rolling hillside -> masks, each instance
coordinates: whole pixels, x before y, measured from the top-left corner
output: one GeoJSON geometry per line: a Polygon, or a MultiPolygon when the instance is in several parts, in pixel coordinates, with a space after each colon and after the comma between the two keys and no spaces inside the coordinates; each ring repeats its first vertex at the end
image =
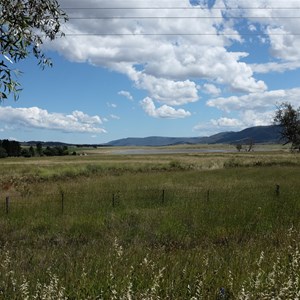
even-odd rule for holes
{"type": "Polygon", "coordinates": [[[270,125],[272,126],[260,126],[248,128],[238,132],[224,132],[220,133],[207,137],[160,137],[156,136],[141,138],[128,138],[116,140],[110,142],[106,144],[109,146],[163,146],[185,144],[216,144],[221,143],[231,144],[244,143],[252,139],[254,143],[278,143],[280,140],[280,126],[270,125]]]}

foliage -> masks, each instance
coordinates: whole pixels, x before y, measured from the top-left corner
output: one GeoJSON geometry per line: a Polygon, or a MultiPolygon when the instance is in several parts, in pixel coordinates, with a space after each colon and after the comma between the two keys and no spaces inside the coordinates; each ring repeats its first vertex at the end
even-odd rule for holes
{"type": "Polygon", "coordinates": [[[21,153],[20,152],[21,156],[29,158],[27,157],[31,157],[31,152],[30,154],[29,149],[25,148],[22,148],[21,153]]]}
{"type": "Polygon", "coordinates": [[[236,148],[238,151],[239,153],[242,149],[242,144],[238,144],[237,143],[236,148]]]}
{"type": "Polygon", "coordinates": [[[21,147],[20,143],[16,141],[11,141],[6,139],[4,140],[0,140],[0,147],[4,148],[8,156],[16,157],[21,155],[21,147]]]}
{"type": "Polygon", "coordinates": [[[30,156],[33,157],[35,156],[35,151],[32,145],[31,147],[30,145],[29,150],[30,156]]]}
{"type": "Polygon", "coordinates": [[[46,149],[43,150],[43,154],[46,156],[62,156],[67,155],[69,154],[67,146],[57,146],[53,147],[47,146],[46,149]]]}
{"type": "Polygon", "coordinates": [[[300,151],[300,107],[296,109],[289,103],[284,102],[279,106],[278,106],[274,120],[276,124],[280,125],[282,129],[281,132],[281,137],[284,143],[284,144],[291,143],[291,150],[295,150],[300,151]]]}
{"type": "Polygon", "coordinates": [[[28,148],[24,147],[22,149],[20,142],[16,141],[12,141],[5,139],[7,140],[0,140],[0,158],[11,157],[17,157],[22,156],[27,158],[30,157],[35,157],[36,155],[41,156],[45,155],[46,156],[64,156],[69,155],[68,147],[66,146],[61,146],[49,147],[49,146],[44,149],[42,148],[42,144],[40,143],[37,145],[36,152],[32,145],[28,148]]]}
{"type": "Polygon", "coordinates": [[[41,156],[43,154],[42,143],[40,142],[39,141],[36,145],[36,152],[38,156],[41,156]]]}
{"type": "Polygon", "coordinates": [[[0,146],[0,158],[6,158],[8,155],[6,151],[3,147],[0,146]]]}
{"type": "Polygon", "coordinates": [[[51,61],[45,55],[41,49],[41,46],[46,39],[54,40],[58,34],[62,34],[61,29],[61,22],[67,21],[67,16],[60,8],[59,3],[55,0],[0,0],[0,52],[3,58],[0,61],[0,101],[6,99],[11,92],[17,100],[20,85],[17,79],[18,71],[12,69],[9,63],[14,63],[27,58],[30,54],[38,60],[38,64],[43,68],[46,66],[51,66],[51,61]]]}

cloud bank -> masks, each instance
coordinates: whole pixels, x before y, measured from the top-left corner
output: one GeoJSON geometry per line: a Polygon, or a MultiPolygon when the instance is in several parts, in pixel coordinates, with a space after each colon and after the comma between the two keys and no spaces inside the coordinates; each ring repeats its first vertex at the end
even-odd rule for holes
{"type": "Polygon", "coordinates": [[[70,114],[54,113],[50,113],[46,110],[37,107],[23,108],[14,108],[9,106],[7,107],[0,107],[0,122],[3,122],[12,127],[17,128],[41,129],[56,130],[61,131],[67,133],[106,133],[105,129],[99,127],[102,123],[100,116],[90,116],[80,111],[74,111],[70,114]]]}
{"type": "MultiPolygon", "coordinates": [[[[234,112],[241,117],[254,113],[261,118],[251,123],[265,123],[265,115],[270,113],[275,101],[286,100],[293,102],[298,94],[297,89],[285,90],[269,90],[267,82],[255,76],[275,72],[284,72],[298,69],[300,65],[300,49],[299,18],[295,18],[298,5],[296,1],[287,3],[270,0],[253,0],[179,1],[133,1],[126,3],[122,1],[102,1],[86,0],[83,6],[91,9],[75,9],[68,11],[70,19],[64,30],[67,36],[52,43],[48,47],[56,50],[71,61],[78,62],[85,62],[124,74],[132,81],[135,88],[146,92],[147,96],[140,104],[147,116],[158,118],[184,118],[192,115],[184,107],[201,100],[201,92],[214,98],[206,102],[208,107],[214,107],[229,114],[234,112]],[[268,61],[257,63],[247,63],[247,59],[251,60],[253,53],[245,46],[243,51],[238,51],[236,46],[244,45],[250,39],[246,34],[253,35],[252,41],[267,48],[270,54],[268,61]],[[183,7],[179,11],[173,8],[177,6],[183,7]],[[92,9],[107,7],[112,9],[92,9]],[[245,110],[241,116],[240,109],[245,110]],[[287,6],[291,9],[281,9],[287,6]],[[224,91],[227,96],[221,96],[224,91]]],[[[229,124],[238,127],[246,122],[229,115],[210,123],[216,126],[229,124]]],[[[82,6],[77,0],[60,0],[61,6],[74,8],[82,6]]],[[[132,100],[131,94],[126,91],[119,91],[120,95],[132,100]]]]}
{"type": "MultiPolygon", "coordinates": [[[[211,85],[206,88],[212,92],[212,85],[227,85],[232,91],[245,92],[255,92],[264,91],[268,88],[263,81],[254,79],[252,68],[241,60],[249,53],[228,51],[226,47],[235,42],[242,42],[242,38],[233,26],[232,22],[222,18],[225,5],[222,1],[216,1],[215,6],[220,9],[209,9],[206,3],[191,4],[188,0],[178,1],[178,6],[188,8],[179,10],[172,9],[176,3],[172,2],[154,2],[146,0],[127,3],[116,1],[112,2],[102,1],[100,7],[109,7],[113,9],[105,10],[73,10],[69,12],[70,20],[65,29],[67,37],[49,45],[61,53],[71,61],[80,62],[86,62],[125,74],[132,80],[136,88],[145,90],[150,98],[161,105],[174,106],[180,106],[199,101],[199,92],[195,80],[204,79],[211,85]],[[171,17],[179,15],[186,18],[175,19],[171,17]],[[121,10],[117,7],[131,7],[126,10],[121,10]],[[93,33],[101,35],[86,35],[86,33],[93,33]],[[188,32],[197,34],[191,35],[184,35],[188,32]],[[160,19],[150,18],[159,15],[160,19]],[[113,18],[117,15],[123,18],[113,18]],[[147,10],[140,9],[147,6],[147,10]]],[[[79,4],[75,1],[60,0],[62,7],[71,7],[76,8],[79,4]]],[[[83,6],[87,7],[99,7],[98,2],[87,0],[83,6]]],[[[131,99],[127,93],[121,90],[120,94],[131,99]]],[[[220,88],[216,87],[213,92],[217,93],[220,88]]]]}

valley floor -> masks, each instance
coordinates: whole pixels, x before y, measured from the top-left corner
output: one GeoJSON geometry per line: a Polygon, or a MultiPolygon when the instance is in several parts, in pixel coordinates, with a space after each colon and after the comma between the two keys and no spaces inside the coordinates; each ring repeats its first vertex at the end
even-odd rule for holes
{"type": "Polygon", "coordinates": [[[97,149],[85,156],[43,158],[13,158],[1,160],[0,221],[0,299],[275,299],[296,299],[300,293],[300,266],[299,245],[300,213],[300,156],[281,149],[267,151],[216,153],[186,153],[146,155],[115,155],[104,149],[97,149]]]}

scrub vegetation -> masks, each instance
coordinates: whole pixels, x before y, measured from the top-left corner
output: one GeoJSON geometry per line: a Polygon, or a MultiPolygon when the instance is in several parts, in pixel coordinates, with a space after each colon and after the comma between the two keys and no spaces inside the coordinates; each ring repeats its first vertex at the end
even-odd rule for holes
{"type": "Polygon", "coordinates": [[[1,159],[0,225],[0,299],[296,299],[300,293],[300,265],[299,242],[300,212],[300,156],[286,151],[149,155],[112,155],[107,148],[86,156],[14,158],[1,159]]]}

